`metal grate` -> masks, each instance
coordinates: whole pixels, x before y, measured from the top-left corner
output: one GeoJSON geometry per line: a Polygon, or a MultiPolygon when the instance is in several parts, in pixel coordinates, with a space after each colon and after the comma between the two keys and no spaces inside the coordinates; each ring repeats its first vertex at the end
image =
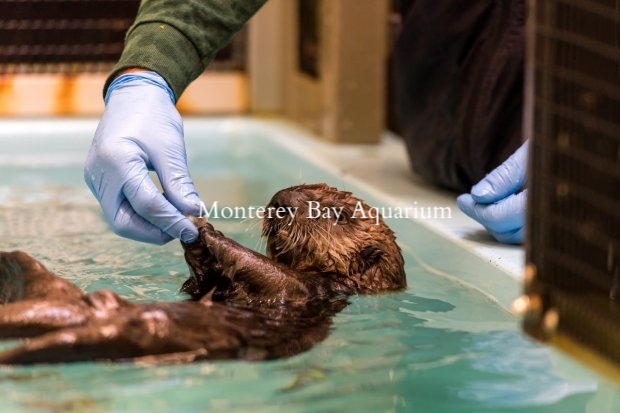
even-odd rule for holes
{"type": "MultiPolygon", "coordinates": [[[[125,34],[136,16],[140,0],[0,0],[0,74],[57,72],[62,73],[89,72],[106,72],[110,70],[122,52],[125,34]]],[[[232,40],[229,46],[221,50],[212,68],[217,69],[239,70],[244,68],[245,56],[245,37],[243,32],[232,40]]]]}
{"type": "Polygon", "coordinates": [[[534,45],[533,76],[534,80],[533,129],[532,133],[527,258],[535,277],[526,287],[526,292],[543,298],[539,316],[526,318],[524,325],[527,332],[539,338],[552,340],[550,328],[563,336],[620,364],[620,3],[616,0],[540,0],[531,2],[530,12],[534,21],[530,39],[534,45]],[[545,315],[550,309],[559,314],[559,325],[545,325],[545,315]]]}
{"type": "Polygon", "coordinates": [[[90,71],[107,71],[119,57],[123,47],[124,34],[135,18],[140,0],[0,0],[0,73],[90,71]]]}

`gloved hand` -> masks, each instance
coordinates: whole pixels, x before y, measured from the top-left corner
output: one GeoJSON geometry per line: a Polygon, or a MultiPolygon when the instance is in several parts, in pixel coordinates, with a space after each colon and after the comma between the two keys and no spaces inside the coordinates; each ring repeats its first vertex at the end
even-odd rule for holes
{"type": "Polygon", "coordinates": [[[494,238],[503,243],[512,244],[519,244],[523,242],[527,193],[527,189],[521,190],[525,182],[527,170],[528,142],[527,140],[516,152],[479,182],[472,187],[470,194],[460,195],[457,199],[457,205],[463,212],[483,225],[494,238]]]}
{"type": "Polygon", "coordinates": [[[182,119],[175,107],[173,93],[163,78],[154,72],[144,71],[124,74],[115,79],[108,88],[105,98],[106,107],[97,129],[85,163],[84,177],[88,186],[101,205],[106,219],[116,234],[132,239],[149,243],[162,244],[179,237],[183,242],[192,242],[198,235],[196,228],[182,213],[198,214],[200,210],[200,200],[188,171],[183,131],[182,119]],[[155,171],[164,190],[162,195],[149,176],[147,171],[155,171]]]}

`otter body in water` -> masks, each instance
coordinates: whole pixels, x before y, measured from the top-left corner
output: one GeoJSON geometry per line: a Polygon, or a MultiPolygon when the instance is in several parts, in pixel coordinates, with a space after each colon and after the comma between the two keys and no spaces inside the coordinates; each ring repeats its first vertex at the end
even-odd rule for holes
{"type": "Polygon", "coordinates": [[[23,364],[96,360],[141,360],[147,362],[182,362],[200,359],[239,359],[260,360],[292,356],[308,349],[328,335],[332,316],[344,308],[350,295],[402,290],[406,284],[401,253],[392,231],[381,221],[369,216],[369,206],[348,192],[339,191],[324,184],[289,187],[275,194],[266,208],[290,208],[296,212],[280,218],[275,214],[263,219],[263,233],[267,241],[267,256],[243,247],[206,223],[199,225],[199,239],[191,244],[182,244],[191,275],[180,289],[191,296],[192,300],[184,302],[132,303],[105,289],[86,294],[76,286],[52,274],[38,262],[23,252],[0,253],[0,333],[0,338],[28,338],[21,345],[0,353],[0,364],[23,364]],[[319,208],[335,208],[340,214],[312,214],[319,208]]]}

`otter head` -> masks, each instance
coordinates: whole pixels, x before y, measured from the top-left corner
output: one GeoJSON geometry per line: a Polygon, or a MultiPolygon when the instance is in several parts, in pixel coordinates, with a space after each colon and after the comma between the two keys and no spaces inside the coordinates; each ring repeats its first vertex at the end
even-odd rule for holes
{"type": "Polygon", "coordinates": [[[350,192],[340,191],[325,184],[295,186],[281,190],[275,194],[267,206],[262,233],[267,238],[266,251],[269,257],[300,272],[314,272],[331,275],[355,292],[364,293],[403,289],[406,285],[403,260],[400,249],[396,243],[394,233],[384,222],[382,218],[363,201],[355,197],[350,192]]]}

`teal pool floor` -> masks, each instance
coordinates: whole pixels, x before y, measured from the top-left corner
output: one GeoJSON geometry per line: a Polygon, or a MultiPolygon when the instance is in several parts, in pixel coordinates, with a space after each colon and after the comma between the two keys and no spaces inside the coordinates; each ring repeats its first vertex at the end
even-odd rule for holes
{"type": "MultiPolygon", "coordinates": [[[[507,295],[518,293],[518,285],[498,269],[413,220],[394,219],[389,222],[396,231],[404,253],[409,287],[405,292],[371,297],[353,297],[349,306],[335,317],[332,334],[311,350],[290,359],[265,362],[202,362],[186,365],[149,366],[97,363],[0,369],[1,412],[451,412],[618,412],[618,394],[610,385],[559,354],[524,338],[519,331],[518,320],[498,303],[505,299],[494,297],[470,280],[486,280],[507,295]]],[[[15,138],[1,135],[0,178],[0,250],[24,249],[52,270],[88,291],[108,288],[133,301],[185,299],[177,290],[188,275],[179,243],[174,242],[162,247],[137,243],[116,237],[105,225],[97,205],[82,182],[82,162],[93,130],[54,131],[15,138]]],[[[206,204],[217,200],[220,206],[263,206],[277,189],[298,183],[324,181],[354,191],[376,207],[385,202],[277,145],[276,141],[245,128],[231,130],[209,121],[187,128],[187,142],[193,177],[206,204]]],[[[214,226],[250,248],[261,249],[260,226],[256,220],[213,219],[214,226]]],[[[5,342],[2,349],[16,343],[5,342]]]]}

